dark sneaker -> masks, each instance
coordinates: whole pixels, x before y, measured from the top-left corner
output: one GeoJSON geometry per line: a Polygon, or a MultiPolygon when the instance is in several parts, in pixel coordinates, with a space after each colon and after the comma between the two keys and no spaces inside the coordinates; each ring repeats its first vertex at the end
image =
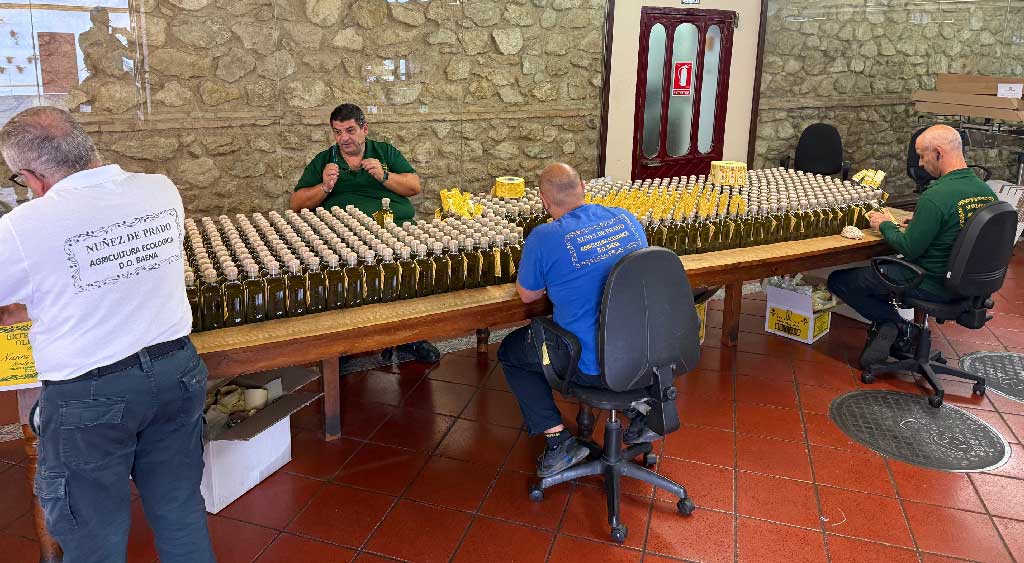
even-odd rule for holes
{"type": "Polygon", "coordinates": [[[398,346],[396,350],[400,353],[408,353],[412,355],[416,361],[431,364],[439,362],[441,357],[440,351],[430,342],[424,340],[398,346]]]}
{"type": "Polygon", "coordinates": [[[899,330],[895,324],[890,323],[886,323],[879,326],[877,331],[872,337],[869,332],[869,338],[860,357],[860,364],[862,369],[867,369],[872,366],[884,362],[889,356],[891,348],[897,339],[899,330]]]}
{"type": "Polygon", "coordinates": [[[574,436],[565,441],[555,449],[545,449],[544,453],[538,458],[538,468],[537,473],[538,477],[543,478],[556,474],[577,464],[586,458],[589,454],[589,450],[578,442],[574,436]]]}
{"type": "Polygon", "coordinates": [[[626,430],[623,435],[623,441],[627,444],[648,443],[656,441],[664,437],[656,432],[647,425],[642,415],[634,418],[626,430]]]}
{"type": "Polygon", "coordinates": [[[904,355],[910,357],[914,357],[916,353],[917,345],[921,330],[918,326],[912,323],[902,323],[899,327],[897,339],[891,347],[890,356],[904,355]]]}

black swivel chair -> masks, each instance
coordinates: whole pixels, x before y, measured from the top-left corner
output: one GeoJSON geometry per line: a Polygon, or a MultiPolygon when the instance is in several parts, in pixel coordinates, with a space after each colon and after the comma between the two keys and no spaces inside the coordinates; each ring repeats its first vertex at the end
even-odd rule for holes
{"type": "Polygon", "coordinates": [[[603,474],[607,496],[608,516],[612,539],[620,543],[626,539],[627,528],[619,519],[620,480],[623,476],[638,479],[678,496],[677,509],[683,515],[691,514],[695,507],[682,486],[634,462],[634,458],[643,457],[646,466],[657,462],[649,442],[623,448],[623,432],[619,412],[640,404],[650,408],[646,416],[647,426],[663,436],[680,428],[675,402],[674,377],[695,368],[700,354],[698,339],[699,323],[688,278],[678,256],[664,248],[652,247],[633,252],[620,260],[612,270],[605,284],[599,320],[598,353],[602,382],[607,388],[579,386],[569,382],[581,355],[577,337],[546,318],[535,318],[530,326],[535,343],[546,343],[560,337],[569,347],[571,358],[565,366],[544,365],[550,385],[565,396],[580,399],[579,435],[592,454],[587,461],[539,481],[530,491],[531,500],[542,501],[544,489],[576,478],[603,474]],[[593,408],[611,411],[605,427],[603,449],[589,441],[594,425],[593,408]]]}
{"type": "Polygon", "coordinates": [[[852,164],[844,159],[842,139],[838,131],[834,126],[824,123],[815,123],[804,129],[799,138],[793,159],[787,156],[780,161],[780,165],[785,168],[790,168],[790,163],[795,170],[817,174],[826,175],[841,174],[842,181],[848,179],[852,164]]]}
{"type": "Polygon", "coordinates": [[[990,296],[1001,288],[1012,254],[1018,213],[1009,203],[999,201],[991,203],[978,210],[967,220],[954,245],[948,261],[945,288],[956,298],[950,303],[932,302],[905,296],[905,290],[919,286],[926,272],[918,266],[898,258],[882,257],[872,259],[872,266],[891,291],[894,301],[904,308],[913,308],[921,323],[914,355],[898,354],[895,360],[865,367],[861,379],[866,384],[873,383],[878,373],[907,371],[923,376],[935,393],[927,399],[932,407],[940,407],[945,394],[935,374],[949,375],[974,381],[973,392],[980,395],[985,394],[985,378],[945,365],[946,361],[940,354],[931,352],[931,332],[928,326],[928,316],[940,323],[951,320],[964,327],[974,329],[982,328],[991,317],[986,312],[995,305],[990,296]],[[885,276],[879,266],[888,263],[901,264],[915,273],[915,278],[904,284],[885,276]]]}
{"type": "MultiPolygon", "coordinates": [[[[928,127],[922,127],[913,133],[909,142],[907,158],[907,173],[916,186],[914,190],[917,194],[923,192],[936,178],[932,176],[920,166],[920,160],[916,151],[916,142],[918,138],[928,127]]],[[[992,176],[991,170],[986,167],[979,165],[968,165],[969,168],[976,169],[980,174],[981,179],[987,182],[992,176]]]]}

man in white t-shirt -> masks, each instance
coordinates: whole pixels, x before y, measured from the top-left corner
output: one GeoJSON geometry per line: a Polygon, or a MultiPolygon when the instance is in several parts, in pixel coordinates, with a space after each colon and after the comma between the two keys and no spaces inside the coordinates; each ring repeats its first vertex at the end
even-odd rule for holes
{"type": "MultiPolygon", "coordinates": [[[[31,188],[36,198],[0,218],[0,307],[23,303],[33,324],[29,336],[43,389],[39,402],[39,455],[35,487],[50,534],[62,545],[66,562],[124,562],[131,520],[129,474],[138,489],[162,562],[201,563],[214,561],[200,485],[203,468],[201,435],[207,370],[188,338],[192,321],[183,282],[183,205],[176,187],[166,176],[128,173],[116,165],[102,165],[91,139],[66,111],[50,107],[37,107],[19,113],[0,130],[0,152],[13,174],[11,180],[31,188]]],[[[17,308],[8,308],[3,322],[17,321],[17,308]]]]}

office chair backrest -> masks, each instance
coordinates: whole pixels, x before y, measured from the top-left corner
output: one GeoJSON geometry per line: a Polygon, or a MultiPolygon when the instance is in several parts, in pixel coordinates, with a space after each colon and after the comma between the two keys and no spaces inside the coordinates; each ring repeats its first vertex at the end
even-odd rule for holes
{"type": "Polygon", "coordinates": [[[651,385],[655,380],[653,373],[654,367],[667,368],[674,365],[674,374],[689,372],[695,367],[699,358],[699,323],[688,278],[678,256],[665,248],[651,247],[633,252],[620,260],[609,275],[605,285],[599,322],[598,351],[605,385],[615,391],[638,389],[651,385]]]}
{"type": "Polygon", "coordinates": [[[966,298],[987,298],[1001,288],[1009,265],[1015,240],[1017,220],[1017,212],[1009,203],[998,201],[989,204],[975,212],[965,223],[951,251],[945,283],[945,287],[956,295],[966,298]]]}
{"type": "Polygon", "coordinates": [[[936,178],[932,176],[920,166],[920,160],[916,150],[916,142],[918,138],[928,127],[923,127],[914,132],[910,139],[907,156],[907,174],[915,182],[915,191],[919,193],[923,191],[936,178]]]}
{"type": "Polygon", "coordinates": [[[841,137],[837,129],[833,125],[822,123],[816,123],[809,126],[802,132],[797,145],[794,158],[794,169],[816,174],[829,175],[839,173],[843,168],[843,146],[841,137]]]}

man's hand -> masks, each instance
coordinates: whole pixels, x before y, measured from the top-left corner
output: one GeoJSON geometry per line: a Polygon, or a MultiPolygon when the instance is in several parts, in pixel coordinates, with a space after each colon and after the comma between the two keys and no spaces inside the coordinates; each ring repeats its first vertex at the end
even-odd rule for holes
{"type": "Polygon", "coordinates": [[[901,225],[903,227],[908,227],[913,217],[913,213],[902,220],[901,225]]]}
{"type": "Polygon", "coordinates": [[[328,192],[332,191],[338,179],[340,170],[338,165],[335,163],[328,163],[325,167],[322,175],[323,187],[324,191],[328,192]]]}
{"type": "Polygon", "coordinates": [[[379,182],[383,182],[384,170],[382,163],[376,159],[363,159],[360,167],[365,170],[375,179],[379,182]]]}
{"type": "Polygon", "coordinates": [[[21,304],[13,304],[5,306],[0,306],[0,326],[8,326],[27,322],[30,320],[25,306],[21,304]]]}
{"type": "Polygon", "coordinates": [[[891,222],[891,221],[888,215],[877,211],[873,211],[868,213],[867,218],[869,222],[871,228],[875,230],[879,230],[880,225],[884,222],[891,222]]]}

